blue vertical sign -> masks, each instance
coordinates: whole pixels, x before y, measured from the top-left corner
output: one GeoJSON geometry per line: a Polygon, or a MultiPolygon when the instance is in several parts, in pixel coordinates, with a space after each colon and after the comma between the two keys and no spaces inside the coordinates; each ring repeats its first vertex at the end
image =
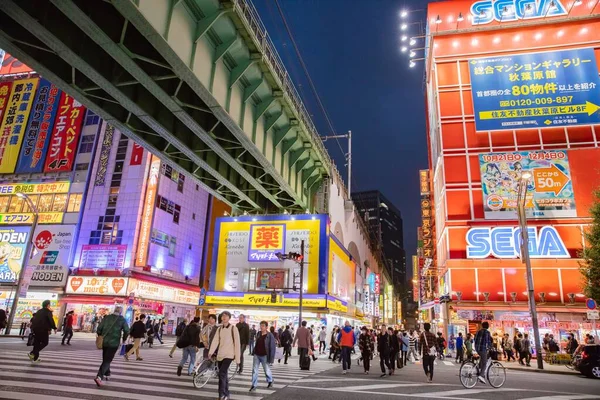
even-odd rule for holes
{"type": "Polygon", "coordinates": [[[35,173],[43,171],[45,154],[48,147],[57,110],[61,91],[54,85],[47,80],[42,78],[33,104],[16,168],[16,173],[35,173]]]}
{"type": "Polygon", "coordinates": [[[582,49],[535,53],[469,60],[476,129],[478,131],[508,130],[600,124],[600,82],[594,50],[590,48],[582,49]]]}

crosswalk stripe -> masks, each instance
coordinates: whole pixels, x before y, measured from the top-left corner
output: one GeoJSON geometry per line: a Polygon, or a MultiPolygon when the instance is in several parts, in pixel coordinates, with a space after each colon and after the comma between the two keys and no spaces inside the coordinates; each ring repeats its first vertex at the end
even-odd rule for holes
{"type": "MultiPolygon", "coordinates": [[[[23,400],[48,400],[48,395],[44,394],[44,395],[35,394],[24,392],[19,392],[1,390],[0,393],[0,399],[23,400]]],[[[69,397],[55,396],[54,395],[53,400],[80,400],[80,398],[69,397]]]]}
{"type": "MultiPolygon", "coordinates": [[[[71,350],[71,348],[45,349],[41,354],[41,362],[33,365],[27,357],[28,347],[21,350],[3,350],[0,354],[0,385],[4,385],[9,391],[0,392],[0,399],[8,398],[30,400],[46,400],[75,399],[77,395],[87,394],[127,399],[157,400],[166,397],[175,399],[193,396],[206,397],[214,397],[218,390],[217,379],[213,378],[202,390],[194,389],[190,376],[177,377],[175,373],[181,357],[168,358],[169,345],[160,351],[146,349],[142,353],[143,361],[126,361],[122,356],[116,356],[111,366],[112,379],[101,388],[95,388],[92,379],[96,373],[101,362],[101,352],[95,349],[85,350],[71,350]],[[56,394],[50,395],[30,394],[26,392],[20,392],[17,388],[27,388],[33,386],[41,391],[56,394]]],[[[259,387],[255,392],[247,393],[251,385],[252,356],[246,354],[244,362],[246,368],[244,374],[235,376],[228,386],[235,399],[246,400],[257,400],[302,379],[337,366],[326,362],[314,363],[311,371],[302,371],[293,361],[287,365],[276,363],[271,367],[274,383],[272,390],[266,388],[266,380],[261,368],[259,376],[259,387]]]]}

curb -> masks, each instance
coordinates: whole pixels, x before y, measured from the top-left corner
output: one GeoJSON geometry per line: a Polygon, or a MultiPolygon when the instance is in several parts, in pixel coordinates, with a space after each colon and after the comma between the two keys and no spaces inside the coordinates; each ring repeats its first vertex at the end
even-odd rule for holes
{"type": "Polygon", "coordinates": [[[539,373],[551,374],[564,375],[571,375],[575,376],[581,374],[577,371],[570,371],[566,369],[566,366],[564,371],[560,370],[551,370],[545,369],[541,370],[536,368],[534,369],[512,368],[508,367],[505,366],[505,369],[509,371],[521,371],[539,373]]]}

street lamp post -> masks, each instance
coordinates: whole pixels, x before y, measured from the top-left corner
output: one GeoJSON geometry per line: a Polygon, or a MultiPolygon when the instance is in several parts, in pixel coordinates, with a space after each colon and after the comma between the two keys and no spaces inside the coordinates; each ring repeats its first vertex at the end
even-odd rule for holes
{"type": "Polygon", "coordinates": [[[30,240],[28,241],[25,254],[26,256],[23,261],[19,275],[14,298],[12,304],[7,326],[4,334],[9,335],[13,324],[17,309],[17,305],[20,297],[20,289],[24,279],[26,269],[33,255],[32,251],[35,231],[37,226],[38,216],[38,210],[28,196],[20,192],[16,193],[17,197],[25,201],[34,215],[33,222],[30,233],[30,240]]]}
{"type": "Polygon", "coordinates": [[[521,251],[522,259],[526,266],[526,271],[528,291],[528,296],[529,310],[531,315],[535,341],[537,365],[538,369],[543,369],[542,349],[541,347],[537,311],[535,301],[534,287],[529,249],[529,244],[526,212],[525,208],[527,199],[528,183],[532,176],[530,172],[524,172],[519,183],[518,192],[518,218],[521,232],[521,251]]]}

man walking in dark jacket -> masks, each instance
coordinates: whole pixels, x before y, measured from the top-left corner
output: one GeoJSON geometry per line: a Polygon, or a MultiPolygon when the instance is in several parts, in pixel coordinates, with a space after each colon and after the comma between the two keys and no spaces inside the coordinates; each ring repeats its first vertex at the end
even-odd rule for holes
{"type": "Polygon", "coordinates": [[[124,358],[129,362],[129,356],[135,352],[136,356],[136,361],[140,361],[144,360],[140,357],[140,353],[139,349],[141,344],[142,339],[144,339],[146,331],[144,320],[147,317],[143,314],[141,314],[138,321],[134,322],[129,333],[130,336],[134,339],[134,343],[132,348],[125,354],[124,358]]]}
{"type": "Polygon", "coordinates": [[[249,343],[250,337],[250,332],[249,325],[245,321],[245,317],[242,313],[239,317],[239,321],[236,325],[239,332],[240,340],[240,361],[238,373],[240,374],[243,372],[244,362],[244,354],[246,350],[249,343]]]}
{"type": "Polygon", "coordinates": [[[284,364],[288,364],[288,357],[291,357],[291,352],[292,342],[293,340],[289,326],[286,326],[280,337],[280,341],[282,348],[283,346],[284,354],[284,364]]]}
{"type": "Polygon", "coordinates": [[[380,358],[380,365],[382,372],[381,377],[385,377],[387,375],[386,370],[386,366],[389,372],[389,375],[392,375],[392,365],[390,365],[390,354],[392,350],[391,336],[389,335],[385,325],[382,325],[380,334],[377,339],[377,346],[380,358]]]}
{"type": "Polygon", "coordinates": [[[193,321],[185,328],[177,344],[177,346],[183,350],[182,358],[177,369],[177,375],[180,376],[183,367],[189,358],[188,375],[191,375],[196,362],[196,353],[200,343],[200,334],[201,330],[198,324],[200,320],[200,317],[195,317],[193,321]]]}
{"type": "Polygon", "coordinates": [[[53,329],[56,332],[57,327],[53,318],[53,314],[50,308],[50,300],[44,300],[42,304],[42,309],[37,311],[32,319],[31,325],[31,329],[34,335],[34,341],[33,350],[28,354],[31,361],[36,362],[40,361],[39,356],[40,352],[49,344],[49,335],[53,329]]]}

